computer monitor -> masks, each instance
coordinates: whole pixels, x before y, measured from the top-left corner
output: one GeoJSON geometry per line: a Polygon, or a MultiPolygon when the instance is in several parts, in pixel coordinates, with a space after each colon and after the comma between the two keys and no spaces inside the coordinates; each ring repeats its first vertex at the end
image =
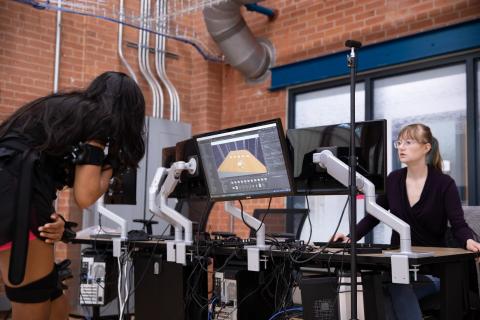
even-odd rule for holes
{"type": "Polygon", "coordinates": [[[132,169],[130,168],[125,171],[115,176],[110,180],[109,187],[107,191],[104,196],[104,204],[117,204],[136,205],[137,203],[136,199],[137,181],[137,169],[132,169]]]}
{"type": "Polygon", "coordinates": [[[193,229],[194,237],[197,231],[202,232],[207,231],[207,224],[209,216],[213,207],[214,203],[208,199],[200,198],[182,198],[184,199],[179,199],[174,209],[193,222],[193,229]]]}
{"type": "MultiPolygon", "coordinates": [[[[349,166],[350,124],[339,124],[307,128],[291,129],[287,131],[287,144],[293,164],[293,173],[295,193],[300,195],[305,194],[319,195],[340,194],[348,194],[348,189],[332,177],[323,169],[312,161],[313,154],[328,148],[341,160],[349,166]]],[[[385,189],[386,177],[386,120],[375,120],[355,123],[355,140],[357,163],[356,171],[368,179],[375,185],[376,193],[383,193],[385,189]]]]}
{"type": "Polygon", "coordinates": [[[210,198],[214,201],[280,196],[290,194],[292,190],[291,175],[289,161],[286,150],[285,138],[280,119],[275,119],[268,121],[255,123],[199,135],[194,137],[197,144],[205,178],[208,186],[210,198]]]}
{"type": "MultiPolygon", "coordinates": [[[[263,222],[265,226],[265,230],[266,234],[275,238],[287,238],[299,240],[303,229],[304,223],[309,213],[309,210],[304,208],[270,208],[266,209],[254,209],[253,213],[253,217],[263,222]]],[[[254,230],[251,230],[250,237],[256,237],[254,230]]]]}
{"type": "Polygon", "coordinates": [[[208,195],[208,191],[203,174],[196,144],[193,138],[192,138],[178,142],[175,146],[162,149],[162,167],[169,168],[176,161],[181,161],[188,162],[193,156],[197,161],[197,172],[192,175],[186,171],[181,172],[180,180],[174,190],[169,196],[170,198],[185,199],[209,199],[208,195]]]}

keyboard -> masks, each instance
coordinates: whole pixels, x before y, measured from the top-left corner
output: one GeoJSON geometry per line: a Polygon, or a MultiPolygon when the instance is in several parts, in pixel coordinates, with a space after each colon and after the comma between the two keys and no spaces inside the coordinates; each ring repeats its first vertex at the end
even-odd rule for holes
{"type": "Polygon", "coordinates": [[[118,233],[98,233],[96,234],[92,234],[91,233],[90,238],[95,239],[109,239],[118,238],[122,235],[118,233]]]}
{"type": "Polygon", "coordinates": [[[149,235],[149,239],[154,241],[157,240],[175,240],[175,236],[173,235],[149,235]]]}
{"type": "MultiPolygon", "coordinates": [[[[383,250],[392,250],[397,249],[400,247],[387,244],[376,244],[360,243],[356,243],[355,246],[357,254],[369,254],[382,253],[383,250]]],[[[328,248],[340,249],[344,249],[348,252],[352,251],[351,250],[351,244],[349,243],[333,242],[328,245],[328,248]]],[[[314,245],[322,247],[326,246],[328,242],[314,242],[314,245]]]]}

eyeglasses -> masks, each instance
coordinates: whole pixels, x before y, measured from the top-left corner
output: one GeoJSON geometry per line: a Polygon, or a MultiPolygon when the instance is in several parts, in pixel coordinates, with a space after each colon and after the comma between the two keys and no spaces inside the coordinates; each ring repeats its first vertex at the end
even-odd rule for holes
{"type": "Polygon", "coordinates": [[[406,139],[408,140],[395,140],[393,144],[396,149],[400,148],[402,145],[402,144],[407,148],[419,142],[415,141],[417,140],[410,139],[406,139]]]}

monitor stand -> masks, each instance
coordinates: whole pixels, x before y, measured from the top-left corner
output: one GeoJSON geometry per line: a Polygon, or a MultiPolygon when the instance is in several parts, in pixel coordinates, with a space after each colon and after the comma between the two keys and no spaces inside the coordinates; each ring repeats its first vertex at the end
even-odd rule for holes
{"type": "Polygon", "coordinates": [[[179,212],[169,206],[167,202],[169,195],[172,193],[179,182],[182,171],[187,171],[191,174],[195,174],[197,167],[196,159],[192,158],[189,162],[178,161],[173,163],[169,169],[162,167],[158,168],[153,179],[149,189],[149,210],[154,214],[164,219],[175,228],[175,241],[167,241],[167,261],[175,262],[186,265],[186,246],[193,244],[193,223],[179,212]]]}
{"type": "MultiPolygon", "coordinates": [[[[411,237],[410,226],[405,222],[376,203],[375,192],[375,187],[373,183],[358,173],[356,173],[356,184],[359,190],[364,193],[365,197],[366,212],[367,212],[399,233],[400,237],[400,248],[399,252],[386,252],[385,254],[391,257],[392,273],[392,282],[409,284],[409,268],[408,259],[433,256],[433,252],[413,252],[411,245],[411,237]]],[[[313,154],[313,162],[328,170],[327,171],[330,175],[346,186],[349,186],[349,167],[335,156],[330,150],[326,150],[313,154]]]]}
{"type": "Polygon", "coordinates": [[[246,246],[247,252],[248,271],[260,271],[260,250],[265,250],[269,247],[265,243],[265,224],[251,215],[247,213],[243,212],[243,218],[242,217],[242,211],[236,207],[234,205],[232,201],[226,201],[225,204],[225,211],[229,213],[232,216],[243,221],[244,219],[247,224],[251,227],[256,229],[256,246],[246,246]]]}

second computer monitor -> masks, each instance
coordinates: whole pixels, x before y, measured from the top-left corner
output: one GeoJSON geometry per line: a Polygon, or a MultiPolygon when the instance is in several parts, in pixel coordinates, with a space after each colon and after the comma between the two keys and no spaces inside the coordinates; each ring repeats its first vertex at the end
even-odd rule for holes
{"type": "Polygon", "coordinates": [[[286,147],[284,135],[280,119],[271,120],[204,134],[195,137],[197,144],[205,177],[209,190],[210,198],[215,201],[287,195],[292,192],[291,175],[289,169],[289,162],[286,156],[286,147]]]}
{"type": "MultiPolygon", "coordinates": [[[[337,157],[348,165],[350,140],[350,125],[346,123],[308,128],[291,129],[287,131],[287,144],[293,164],[293,175],[296,194],[314,194],[318,195],[339,194],[348,194],[348,189],[332,177],[323,169],[313,162],[313,154],[329,148],[337,157]]],[[[355,123],[355,146],[357,162],[357,172],[361,174],[368,179],[375,185],[376,193],[383,193],[385,189],[386,177],[386,120],[375,120],[355,123]]]]}

